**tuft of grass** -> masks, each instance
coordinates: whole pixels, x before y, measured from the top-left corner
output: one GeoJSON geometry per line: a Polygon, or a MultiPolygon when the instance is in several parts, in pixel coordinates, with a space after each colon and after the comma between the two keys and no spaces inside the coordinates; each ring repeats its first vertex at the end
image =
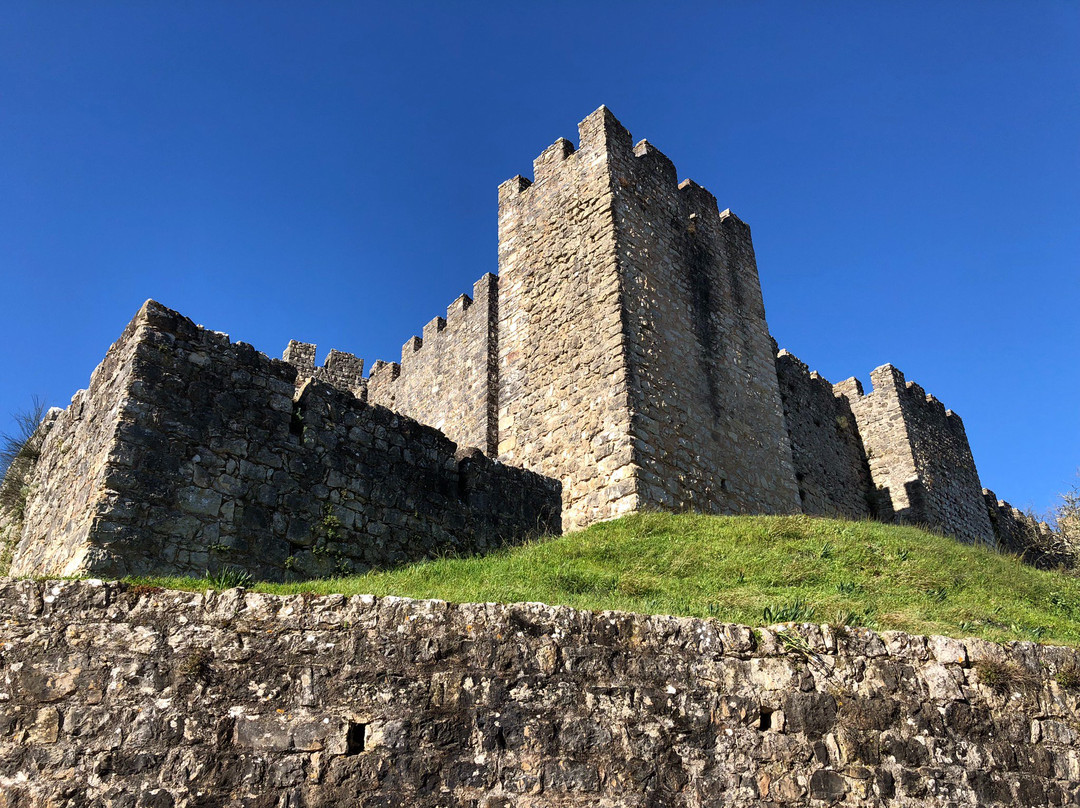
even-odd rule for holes
{"type": "Polygon", "coordinates": [[[1022,690],[1035,684],[1037,680],[1033,673],[1022,665],[1012,660],[1001,661],[988,659],[979,661],[975,665],[979,683],[999,692],[1004,692],[1010,690],[1022,690]]]}
{"type": "MultiPolygon", "coordinates": [[[[358,576],[280,584],[250,584],[254,590],[282,594],[376,594],[470,602],[538,601],[590,610],[615,610],[708,617],[752,625],[761,623],[767,607],[780,621],[837,618],[837,623],[959,637],[975,636],[994,641],[1025,640],[1080,646],[1080,578],[1026,566],[993,551],[908,526],[796,516],[716,516],[646,513],[592,526],[586,530],[502,550],[484,557],[444,558],[358,576]],[[794,618],[788,609],[798,602],[802,607],[794,618]]],[[[141,583],[195,590],[206,587],[206,579],[142,579],[141,583]]]]}
{"type": "Polygon", "coordinates": [[[240,587],[249,587],[253,582],[252,576],[244,570],[230,566],[224,566],[212,573],[207,569],[202,584],[214,589],[222,590],[240,587]]]}
{"type": "Polygon", "coordinates": [[[767,606],[763,609],[762,618],[765,624],[769,625],[792,622],[797,623],[810,623],[816,621],[816,610],[801,598],[797,597],[789,603],[779,606],[767,606]]]}

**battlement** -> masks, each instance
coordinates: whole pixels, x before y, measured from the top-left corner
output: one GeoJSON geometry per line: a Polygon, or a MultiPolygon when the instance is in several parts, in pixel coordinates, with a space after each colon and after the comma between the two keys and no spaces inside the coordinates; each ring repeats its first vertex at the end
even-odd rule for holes
{"type": "Polygon", "coordinates": [[[653,177],[657,184],[666,188],[671,195],[681,197],[690,214],[717,218],[719,211],[715,196],[690,179],[678,181],[676,167],[670,158],[645,138],[633,144],[632,136],[607,107],[602,106],[578,124],[579,144],[577,148],[567,138],[559,138],[533,160],[533,179],[518,175],[499,185],[499,204],[508,203],[515,198],[530,193],[536,185],[572,181],[572,173],[589,167],[607,166],[615,172],[617,180],[628,185],[634,181],[629,177],[619,175],[618,166],[632,166],[641,177],[653,177]]]}
{"type": "Polygon", "coordinates": [[[365,394],[366,382],[363,375],[364,360],[353,355],[332,348],[321,367],[315,367],[316,345],[291,340],[284,352],[282,359],[296,369],[298,386],[313,378],[332,385],[337,388],[361,397],[365,394]]]}
{"type": "Polygon", "coordinates": [[[907,380],[902,372],[890,363],[874,369],[870,375],[873,387],[870,393],[864,394],[854,379],[841,384],[839,391],[849,403],[856,418],[867,453],[874,483],[888,503],[888,509],[898,518],[939,528],[970,542],[993,543],[993,531],[982,499],[980,483],[962,420],[920,385],[907,380]]]}
{"type": "Polygon", "coordinates": [[[446,308],[446,315],[433,318],[423,327],[422,336],[413,336],[403,345],[400,363],[376,362],[367,383],[368,400],[420,419],[444,431],[459,444],[478,447],[493,455],[494,385],[496,380],[493,374],[498,296],[498,277],[488,273],[473,284],[473,297],[463,293],[446,308]]]}
{"type": "Polygon", "coordinates": [[[798,487],[802,512],[818,515],[851,518],[866,518],[876,513],[872,496],[873,488],[866,453],[849,402],[835,392],[834,385],[787,350],[776,352],[776,370],[788,440],[791,446],[795,477],[798,487]]]}

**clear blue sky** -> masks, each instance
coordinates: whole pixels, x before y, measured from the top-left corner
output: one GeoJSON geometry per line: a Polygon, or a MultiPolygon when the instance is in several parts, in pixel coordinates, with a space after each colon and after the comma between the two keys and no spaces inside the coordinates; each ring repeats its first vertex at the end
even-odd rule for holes
{"type": "Polygon", "coordinates": [[[646,137],[753,227],[769,322],[778,341],[834,382],[890,361],[963,416],[984,484],[1019,506],[1045,510],[1075,478],[1080,456],[1080,9],[1076,2],[718,3],[418,3],[216,2],[8,2],[0,32],[0,266],[5,303],[1,321],[0,431],[35,393],[63,407],[147,297],[278,357],[291,337],[375,358],[397,359],[402,343],[496,263],[496,186],[514,173],[530,174],[532,158],[595,108],[606,103],[637,138],[646,137]]]}

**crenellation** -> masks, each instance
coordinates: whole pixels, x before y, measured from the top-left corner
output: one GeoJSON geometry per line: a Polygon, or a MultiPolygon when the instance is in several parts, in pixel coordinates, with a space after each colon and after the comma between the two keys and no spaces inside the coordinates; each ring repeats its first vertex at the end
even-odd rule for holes
{"type": "Polygon", "coordinates": [[[864,395],[863,385],[859,379],[855,377],[851,377],[833,385],[833,390],[836,395],[841,395],[847,397],[860,397],[864,395]]]}
{"type": "Polygon", "coordinates": [[[1001,551],[1016,554],[1027,562],[1044,569],[1053,569],[1063,566],[1070,566],[1074,560],[1065,547],[1055,541],[1054,531],[1049,525],[1032,514],[1025,512],[998,498],[994,492],[984,488],[981,493],[986,506],[997,547],[1001,551]]]}
{"type": "Polygon", "coordinates": [[[519,195],[528,189],[532,184],[532,180],[522,175],[517,175],[512,178],[500,184],[498,188],[498,195],[499,199],[508,198],[519,195]]]}
{"type": "Polygon", "coordinates": [[[401,364],[392,379],[383,375],[368,381],[368,398],[373,403],[384,405],[423,421],[443,431],[460,445],[477,447],[494,457],[494,430],[497,371],[495,355],[498,296],[498,277],[488,273],[473,283],[473,297],[462,294],[447,309],[447,316],[434,318],[422,329],[423,337],[414,337],[403,346],[401,364]]]}
{"type": "Polygon", "coordinates": [[[421,337],[414,335],[407,340],[403,345],[401,351],[401,365],[405,367],[413,355],[421,350],[424,341],[421,337]]]}
{"type": "Polygon", "coordinates": [[[634,146],[633,153],[645,170],[656,173],[662,182],[672,186],[678,187],[677,173],[674,163],[662,152],[647,140],[643,139],[634,146]]]}
{"type": "MultiPolygon", "coordinates": [[[[332,349],[321,367],[315,367],[317,345],[291,340],[283,354],[283,361],[295,368],[297,374],[296,383],[298,387],[311,379],[315,378],[358,396],[363,397],[366,393],[366,382],[363,376],[364,361],[351,354],[332,349]]],[[[238,350],[255,351],[253,347],[245,343],[235,343],[238,350]]]]}
{"type": "Polygon", "coordinates": [[[283,360],[296,367],[299,373],[306,374],[305,378],[309,378],[314,374],[317,345],[291,340],[283,354],[283,360]]]}
{"type": "Polygon", "coordinates": [[[557,174],[563,162],[575,152],[573,144],[565,138],[559,138],[556,142],[543,151],[534,161],[533,165],[534,173],[534,182],[539,182],[557,174]]]}
{"type": "Polygon", "coordinates": [[[725,210],[722,214],[719,210],[718,201],[714,195],[702,186],[690,179],[684,179],[677,186],[680,195],[684,201],[683,204],[692,216],[703,216],[714,218],[730,214],[730,210],[725,210]]]}
{"type": "Polygon", "coordinates": [[[447,307],[446,314],[446,323],[448,327],[453,328],[457,325],[459,318],[461,318],[472,304],[474,300],[468,295],[463,293],[447,307]]]}

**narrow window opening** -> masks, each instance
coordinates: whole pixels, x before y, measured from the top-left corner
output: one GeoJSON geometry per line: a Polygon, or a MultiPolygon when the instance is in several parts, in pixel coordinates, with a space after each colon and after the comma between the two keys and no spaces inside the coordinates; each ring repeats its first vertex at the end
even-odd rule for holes
{"type": "Polygon", "coordinates": [[[294,402],[293,405],[289,428],[291,434],[302,438],[304,425],[303,418],[303,413],[298,402],[294,402]]]}
{"type": "Polygon", "coordinates": [[[355,755],[365,751],[365,742],[367,725],[363,723],[349,722],[346,738],[346,755],[355,755]]]}
{"type": "Polygon", "coordinates": [[[772,716],[773,710],[770,709],[763,706],[760,711],[759,728],[761,730],[768,730],[772,729],[772,716]]]}

